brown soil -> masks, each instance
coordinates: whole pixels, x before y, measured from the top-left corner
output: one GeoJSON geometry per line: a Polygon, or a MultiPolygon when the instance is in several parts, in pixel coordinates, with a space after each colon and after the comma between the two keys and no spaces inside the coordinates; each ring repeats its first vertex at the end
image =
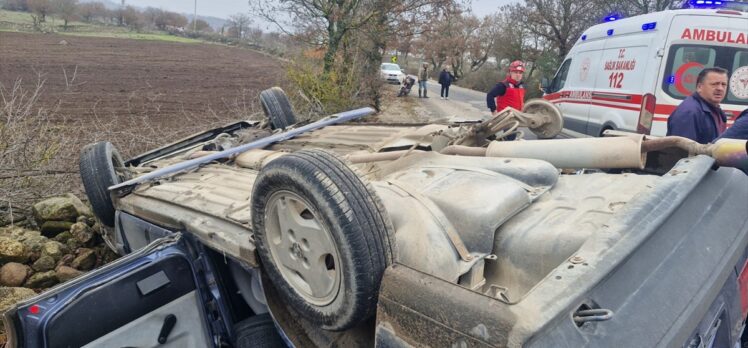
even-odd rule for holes
{"type": "Polygon", "coordinates": [[[136,40],[63,36],[58,35],[0,32],[0,82],[7,90],[20,78],[28,89],[35,85],[38,79],[44,80],[43,105],[50,108],[59,105],[58,115],[78,119],[130,115],[144,116],[160,125],[179,126],[182,115],[196,116],[207,115],[230,119],[240,118],[249,111],[256,110],[257,96],[261,90],[279,84],[282,78],[283,72],[278,60],[254,51],[212,44],[191,44],[136,40]]]}

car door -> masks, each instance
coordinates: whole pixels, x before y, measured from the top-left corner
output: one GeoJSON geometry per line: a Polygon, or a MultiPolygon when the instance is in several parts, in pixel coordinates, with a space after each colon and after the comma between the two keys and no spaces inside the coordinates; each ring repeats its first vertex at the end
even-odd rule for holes
{"type": "Polygon", "coordinates": [[[209,313],[205,307],[213,304],[199,279],[195,275],[198,264],[186,237],[176,233],[159,239],[144,247],[104,267],[19,304],[7,312],[4,317],[11,347],[151,347],[160,346],[183,347],[211,347],[222,341],[226,334],[225,328],[214,324],[222,322],[217,313],[209,313]]]}

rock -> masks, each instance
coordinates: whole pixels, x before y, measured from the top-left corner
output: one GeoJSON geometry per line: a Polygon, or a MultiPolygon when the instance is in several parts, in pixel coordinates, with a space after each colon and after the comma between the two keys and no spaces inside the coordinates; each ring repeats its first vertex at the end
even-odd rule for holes
{"type": "Polygon", "coordinates": [[[53,237],[52,240],[57,241],[64,244],[71,238],[72,238],[72,235],[70,231],[64,231],[66,232],[62,232],[53,237]]]}
{"type": "Polygon", "coordinates": [[[97,258],[94,250],[85,248],[80,248],[78,255],[71,263],[71,267],[75,268],[79,270],[83,270],[86,271],[91,269],[95,266],[97,258]]]}
{"type": "Polygon", "coordinates": [[[29,275],[30,272],[28,266],[18,263],[13,262],[3,265],[0,269],[0,286],[4,286],[15,287],[21,286],[29,275]]]}
{"type": "Polygon", "coordinates": [[[37,203],[33,205],[32,210],[33,215],[38,225],[42,226],[46,221],[67,221],[72,222],[76,221],[77,217],[81,215],[92,216],[91,210],[86,206],[75,196],[71,194],[67,194],[63,196],[53,197],[37,203]]]}
{"type": "Polygon", "coordinates": [[[48,271],[34,274],[26,281],[25,286],[29,288],[38,289],[48,288],[55,285],[59,282],[55,271],[48,271]]]}
{"type": "Polygon", "coordinates": [[[74,260],[75,256],[71,254],[65,254],[58,263],[57,265],[58,267],[63,266],[69,266],[72,262],[74,260]]]}
{"type": "Polygon", "coordinates": [[[62,40],[57,44],[62,45],[67,45],[69,44],[66,40],[62,40]]]}
{"type": "Polygon", "coordinates": [[[67,221],[74,222],[79,215],[74,202],[69,196],[61,196],[59,197],[53,197],[37,203],[33,205],[32,212],[37,223],[40,227],[44,222],[51,221],[67,221]]]}
{"type": "Polygon", "coordinates": [[[65,245],[66,245],[67,248],[72,251],[76,250],[82,247],[81,243],[76,239],[74,238],[70,238],[65,245]]]}
{"type": "Polygon", "coordinates": [[[16,303],[28,298],[37,295],[33,290],[27,288],[15,287],[0,287],[0,313],[5,312],[9,308],[16,303]]]}
{"type": "Polygon", "coordinates": [[[84,273],[80,271],[68,266],[61,266],[56,269],[57,276],[59,281],[62,282],[66,282],[83,274],[84,273]]]}
{"type": "Polygon", "coordinates": [[[82,215],[77,218],[76,222],[83,223],[87,224],[89,227],[93,227],[96,223],[96,219],[90,216],[89,216],[82,215]]]}
{"type": "Polygon", "coordinates": [[[26,253],[30,261],[35,261],[41,256],[42,248],[45,243],[49,242],[49,239],[45,237],[40,235],[38,231],[32,231],[36,233],[27,233],[22,241],[23,244],[26,249],[26,253]]]}
{"type": "Polygon", "coordinates": [[[55,262],[59,261],[68,250],[66,246],[59,242],[55,241],[49,241],[44,243],[41,250],[41,254],[52,257],[55,261],[55,262]]]}
{"type": "Polygon", "coordinates": [[[41,235],[39,231],[35,231],[18,226],[8,226],[6,227],[0,228],[0,236],[6,236],[11,237],[19,241],[23,241],[30,237],[37,237],[41,235]]]}
{"type": "Polygon", "coordinates": [[[49,237],[53,237],[60,233],[70,230],[74,223],[67,221],[45,221],[41,226],[41,232],[44,236],[49,237]]]}
{"type": "Polygon", "coordinates": [[[119,258],[120,255],[115,252],[105,245],[104,244],[101,248],[99,253],[102,265],[107,264],[119,258]]]}
{"type": "Polygon", "coordinates": [[[36,261],[32,264],[32,268],[36,271],[39,272],[43,272],[55,269],[56,263],[55,259],[50,256],[46,255],[43,255],[36,261]]]}
{"type": "Polygon", "coordinates": [[[93,242],[95,234],[92,228],[85,223],[81,222],[77,222],[71,226],[70,231],[71,235],[79,242],[84,245],[89,245],[93,242]]]}
{"type": "Polygon", "coordinates": [[[0,239],[0,264],[12,262],[24,263],[28,261],[29,257],[26,253],[26,249],[22,243],[9,237],[1,236],[0,239]]]}

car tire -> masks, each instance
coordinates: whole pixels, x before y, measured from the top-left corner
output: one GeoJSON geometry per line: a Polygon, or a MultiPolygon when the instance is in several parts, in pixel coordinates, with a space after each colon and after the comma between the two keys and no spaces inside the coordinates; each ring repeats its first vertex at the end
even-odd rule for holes
{"type": "Polygon", "coordinates": [[[272,317],[268,313],[253,316],[238,323],[234,326],[235,334],[235,342],[234,347],[239,348],[285,348],[286,346],[283,341],[274,324],[272,317]]]}
{"type": "Polygon", "coordinates": [[[309,321],[320,324],[323,329],[337,331],[348,329],[375,314],[380,282],[385,269],[395,257],[395,240],[391,223],[378,197],[370,185],[361,178],[338,157],[322,150],[303,150],[273,160],[261,170],[254,184],[252,196],[252,224],[257,250],[265,272],[279,291],[279,295],[309,321]]]}
{"type": "Polygon", "coordinates": [[[284,91],[278,87],[273,87],[260,92],[260,100],[264,113],[269,120],[272,129],[283,129],[297,122],[296,117],[293,112],[292,107],[284,91]]]}
{"type": "Polygon", "coordinates": [[[80,155],[79,164],[80,175],[89,201],[92,207],[93,212],[102,224],[110,227],[114,227],[115,211],[108,188],[123,181],[125,177],[114,170],[118,167],[124,167],[123,161],[119,153],[111,143],[107,142],[97,142],[84,147],[80,155]]]}

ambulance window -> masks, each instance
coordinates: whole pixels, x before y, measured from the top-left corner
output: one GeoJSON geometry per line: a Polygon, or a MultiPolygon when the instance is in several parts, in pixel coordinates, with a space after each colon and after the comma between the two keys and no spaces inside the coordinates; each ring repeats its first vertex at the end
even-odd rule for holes
{"type": "Polygon", "coordinates": [[[662,88],[670,96],[681,100],[694,93],[696,89],[696,82],[698,74],[705,68],[718,66],[728,70],[728,92],[723,104],[731,104],[748,105],[748,86],[744,82],[743,76],[748,76],[748,49],[726,46],[688,45],[673,45],[669,51],[662,88]]]}
{"type": "Polygon", "coordinates": [[[671,50],[663,88],[668,94],[678,99],[682,99],[690,95],[695,91],[696,81],[698,75],[700,71],[707,67],[713,67],[717,54],[715,48],[707,46],[673,46],[671,50]]]}
{"type": "Polygon", "coordinates": [[[742,50],[736,50],[731,67],[728,68],[730,76],[728,83],[728,92],[723,103],[736,104],[740,104],[744,105],[748,104],[748,49],[744,49],[742,50]]]}
{"type": "Polygon", "coordinates": [[[551,84],[550,89],[547,93],[553,93],[559,91],[564,86],[570,67],[571,59],[565,61],[559,69],[551,84]]]}

